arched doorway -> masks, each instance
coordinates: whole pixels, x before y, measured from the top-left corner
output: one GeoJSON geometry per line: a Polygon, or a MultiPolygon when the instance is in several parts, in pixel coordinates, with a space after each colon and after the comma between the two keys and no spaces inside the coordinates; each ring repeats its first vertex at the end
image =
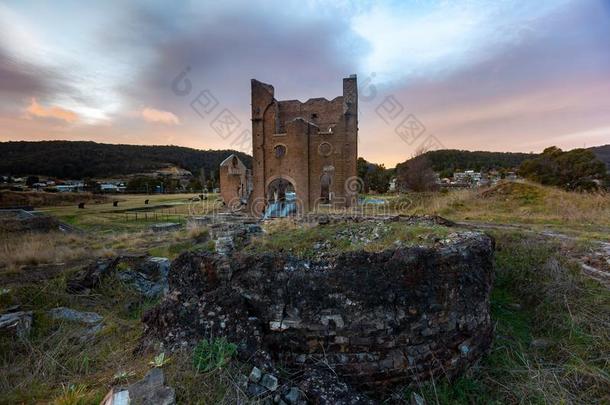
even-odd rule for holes
{"type": "Polygon", "coordinates": [[[267,190],[267,198],[268,202],[280,202],[285,201],[288,199],[294,199],[295,193],[295,189],[293,184],[288,180],[284,178],[278,178],[269,183],[267,190]]]}
{"type": "Polygon", "coordinates": [[[292,182],[285,178],[276,178],[269,183],[267,187],[267,207],[264,216],[265,218],[274,217],[284,217],[296,214],[297,212],[296,191],[292,182]]]}

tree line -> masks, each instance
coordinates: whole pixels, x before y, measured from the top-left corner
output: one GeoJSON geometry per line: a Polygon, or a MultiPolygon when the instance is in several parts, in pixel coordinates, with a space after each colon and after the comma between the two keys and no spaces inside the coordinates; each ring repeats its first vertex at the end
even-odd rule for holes
{"type": "Polygon", "coordinates": [[[41,175],[63,179],[78,179],[108,177],[148,172],[160,169],[169,165],[174,165],[185,169],[198,176],[202,168],[208,174],[214,173],[218,178],[218,165],[233,152],[250,168],[252,159],[249,155],[231,150],[199,150],[185,147],[169,146],[119,145],[98,143],[86,141],[52,141],[22,142],[0,142],[0,174],[16,176],[31,175],[41,175]]]}

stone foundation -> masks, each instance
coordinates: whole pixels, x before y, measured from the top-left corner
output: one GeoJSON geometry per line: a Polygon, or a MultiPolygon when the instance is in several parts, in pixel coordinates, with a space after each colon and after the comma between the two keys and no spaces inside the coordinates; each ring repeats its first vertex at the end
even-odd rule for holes
{"type": "Polygon", "coordinates": [[[147,339],[160,339],[167,345],[175,347],[191,344],[200,339],[223,336],[238,344],[243,359],[254,359],[261,350],[269,354],[273,362],[297,369],[306,369],[321,364],[331,368],[341,379],[358,388],[381,395],[389,388],[443,376],[452,378],[481,357],[490,345],[492,334],[489,297],[492,283],[493,239],[480,233],[463,232],[453,234],[433,247],[393,248],[378,253],[354,252],[315,262],[275,254],[223,256],[219,255],[184,253],[173,262],[169,277],[170,292],[159,306],[145,315],[147,339]]]}

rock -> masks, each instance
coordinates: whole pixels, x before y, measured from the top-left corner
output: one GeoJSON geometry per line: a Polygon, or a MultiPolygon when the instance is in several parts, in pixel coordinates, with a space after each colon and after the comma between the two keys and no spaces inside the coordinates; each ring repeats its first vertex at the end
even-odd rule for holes
{"type": "Polygon", "coordinates": [[[285,400],[286,400],[288,404],[294,405],[298,403],[300,397],[300,393],[297,387],[292,387],[285,396],[285,400]]]}
{"type": "Polygon", "coordinates": [[[90,325],[94,325],[98,324],[103,320],[102,316],[94,312],[82,312],[69,308],[63,307],[59,307],[53,309],[48,312],[52,319],[56,319],[82,323],[90,325]]]}
{"type": "Polygon", "coordinates": [[[130,403],[129,391],[126,389],[121,389],[113,387],[106,395],[103,399],[100,405],[129,405],[130,403]]]}
{"type": "Polygon", "coordinates": [[[257,384],[248,384],[247,394],[252,397],[257,397],[262,395],[266,393],[267,389],[257,384]]]}
{"type": "Polygon", "coordinates": [[[171,262],[168,258],[160,257],[148,257],[140,261],[128,265],[132,266],[126,269],[118,270],[117,274],[120,279],[126,283],[131,285],[134,289],[147,298],[157,298],[167,293],[168,287],[168,282],[167,278],[171,262]]]}
{"type": "Polygon", "coordinates": [[[270,374],[265,374],[262,378],[260,385],[261,385],[271,391],[273,391],[277,390],[278,386],[278,379],[274,376],[270,374]]]}
{"type": "Polygon", "coordinates": [[[376,403],[354,390],[344,382],[340,381],[334,373],[327,369],[312,369],[305,372],[301,380],[298,385],[300,390],[305,393],[308,403],[332,405],[336,404],[353,405],[372,405],[376,403]]]}
{"type": "Polygon", "coordinates": [[[83,312],[64,307],[58,307],[49,311],[49,316],[56,320],[62,320],[70,322],[74,322],[86,325],[86,327],[78,331],[77,338],[82,342],[83,342],[97,335],[103,328],[103,317],[95,312],[83,312]]]}
{"type": "Polygon", "coordinates": [[[229,236],[222,236],[224,237],[219,237],[215,242],[215,248],[217,253],[225,255],[231,253],[235,247],[234,244],[233,238],[229,236]]]}
{"type": "Polygon", "coordinates": [[[415,392],[412,392],[410,398],[410,405],[426,405],[426,401],[425,400],[422,396],[415,392]]]}
{"type": "Polygon", "coordinates": [[[30,335],[33,319],[33,315],[32,311],[20,311],[16,312],[8,313],[0,315],[0,333],[6,333],[15,336],[20,339],[27,339],[30,335]]]}
{"type": "Polygon", "coordinates": [[[143,379],[133,384],[123,388],[115,388],[110,391],[102,401],[100,405],[122,405],[135,404],[158,405],[174,405],[176,402],[174,389],[165,385],[163,369],[159,368],[152,368],[143,379]]]}
{"type": "Polygon", "coordinates": [[[153,232],[165,232],[176,231],[181,229],[181,225],[178,223],[167,222],[165,223],[160,223],[154,224],[150,227],[153,232]]]}
{"type": "Polygon", "coordinates": [[[537,349],[544,349],[548,348],[551,344],[549,340],[543,338],[539,338],[537,339],[533,339],[530,343],[530,347],[537,349]]]}
{"type": "Polygon", "coordinates": [[[75,274],[67,281],[67,288],[68,292],[77,293],[85,292],[94,288],[98,287],[103,279],[113,274],[117,273],[118,278],[131,286],[146,298],[156,298],[162,296],[168,290],[167,278],[171,262],[169,259],[162,257],[150,257],[143,255],[122,255],[112,259],[98,260],[75,274]]]}
{"type": "Polygon", "coordinates": [[[259,234],[263,233],[263,229],[260,224],[251,224],[247,225],[247,232],[250,234],[259,234]]]}
{"type": "Polygon", "coordinates": [[[259,382],[262,376],[262,373],[260,369],[256,367],[254,367],[251,372],[249,376],[249,380],[252,382],[257,383],[259,382]]]}
{"type": "Polygon", "coordinates": [[[84,269],[81,270],[72,276],[67,280],[67,291],[73,293],[81,293],[97,287],[103,278],[109,275],[114,269],[118,258],[113,259],[108,259],[98,260],[92,263],[84,269]]]}

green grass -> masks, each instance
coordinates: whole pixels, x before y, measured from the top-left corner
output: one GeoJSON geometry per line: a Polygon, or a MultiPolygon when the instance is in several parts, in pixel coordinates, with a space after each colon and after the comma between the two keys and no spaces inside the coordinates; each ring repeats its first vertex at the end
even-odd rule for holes
{"type": "MultiPolygon", "coordinates": [[[[489,354],[457,380],[450,382],[441,379],[412,388],[432,403],[450,404],[559,403],[610,403],[610,292],[582,275],[577,264],[571,262],[567,250],[579,252],[589,249],[592,239],[608,239],[609,214],[607,196],[567,193],[544,187],[517,186],[507,190],[499,190],[482,198],[476,190],[388,197],[391,206],[404,207],[400,202],[411,201],[406,214],[441,213],[455,220],[491,221],[553,227],[584,238],[569,246],[537,237],[536,233],[496,231],[495,282],[491,298],[492,318],[495,324],[495,337],[489,354]],[[548,341],[548,347],[532,347],[534,339],[548,341]]],[[[65,279],[75,268],[68,251],[58,256],[58,249],[110,249],[118,253],[148,253],[172,258],[185,250],[214,251],[214,242],[205,240],[205,230],[156,234],[140,231],[149,226],[150,222],[122,224],[109,204],[98,204],[79,211],[73,207],[50,207],[48,212],[57,213],[64,221],[93,231],[81,238],[59,236],[54,245],[45,238],[20,243],[25,251],[43,252],[47,244],[57,254],[43,257],[36,262],[67,262],[65,271],[57,277],[46,281],[14,284],[0,295],[0,311],[14,305],[34,312],[34,326],[29,342],[19,342],[0,336],[0,403],[54,403],[65,404],[98,403],[113,384],[135,382],[145,374],[155,353],[135,353],[143,328],[139,317],[157,301],[144,300],[112,276],[90,295],[73,295],[65,292],[65,279]],[[74,339],[79,326],[50,320],[45,312],[56,306],[65,306],[80,310],[97,312],[104,317],[105,326],[96,340],[84,343],[74,339]]],[[[247,401],[238,380],[249,373],[249,367],[231,358],[229,343],[212,340],[198,354],[186,349],[171,354],[171,361],[164,367],[169,385],[175,388],[179,403],[228,404],[247,401]]],[[[304,257],[314,257],[314,244],[328,241],[327,250],[332,253],[361,249],[372,251],[385,249],[397,240],[407,245],[430,245],[454,230],[433,226],[396,226],[391,223],[372,241],[351,240],[340,234],[352,225],[341,224],[299,229],[286,223],[279,223],[247,248],[251,252],[285,252],[304,257]]],[[[151,203],[184,202],[187,196],[160,196],[151,203]]],[[[132,196],[118,208],[141,207],[143,196],[132,196]]],[[[12,248],[5,251],[13,256],[24,253],[12,248]]]]}
{"type": "Polygon", "coordinates": [[[121,369],[133,371],[132,383],[146,371],[148,359],[134,354],[142,332],[140,318],[135,318],[127,306],[129,302],[139,303],[142,299],[114,277],[109,278],[93,294],[84,296],[69,294],[65,291],[65,277],[60,277],[45,283],[25,284],[11,287],[10,300],[1,302],[3,306],[20,305],[22,310],[32,310],[34,314],[33,328],[29,340],[24,342],[16,341],[8,336],[0,336],[0,403],[25,403],[54,402],[64,404],[98,404],[108,390],[115,374],[121,369]],[[47,311],[57,306],[65,306],[83,311],[94,311],[103,316],[104,326],[97,336],[90,340],[81,341],[80,337],[84,327],[74,323],[53,320],[47,316],[47,311]]]}
{"type": "Polygon", "coordinates": [[[341,223],[319,226],[308,227],[288,225],[287,221],[281,221],[280,225],[274,227],[265,234],[253,239],[252,243],[246,247],[246,251],[251,253],[274,252],[286,252],[301,258],[312,258],[321,251],[332,254],[360,250],[375,252],[394,247],[398,244],[402,246],[431,245],[455,230],[440,226],[429,226],[417,225],[411,226],[396,222],[378,223],[373,222],[349,223],[341,223]],[[319,247],[321,243],[323,247],[319,247]]]}
{"type": "Polygon", "coordinates": [[[610,291],[583,276],[576,265],[563,257],[557,244],[534,239],[528,239],[519,233],[495,233],[498,245],[495,259],[496,279],[491,299],[492,317],[495,323],[495,337],[490,352],[477,366],[453,383],[440,380],[416,388],[430,403],[453,404],[475,403],[479,404],[528,403],[550,404],[563,403],[605,403],[610,397],[610,368],[609,364],[610,340],[608,326],[610,319],[610,291]],[[548,347],[532,347],[533,339],[543,339],[548,343],[548,347]]]}
{"type": "Polygon", "coordinates": [[[40,211],[48,213],[69,224],[84,230],[106,233],[119,231],[134,232],[146,229],[152,224],[158,222],[175,222],[184,224],[189,214],[201,215],[221,206],[215,194],[210,194],[205,202],[196,203],[190,200],[198,194],[167,194],[145,195],[131,195],[127,194],[112,196],[105,203],[86,204],[85,209],[78,209],[76,204],[41,208],[40,211]],[[119,207],[113,207],[112,200],[119,200],[119,207]],[[147,198],[150,204],[143,204],[147,198]],[[136,221],[136,212],[130,210],[138,210],[136,221]]]}

